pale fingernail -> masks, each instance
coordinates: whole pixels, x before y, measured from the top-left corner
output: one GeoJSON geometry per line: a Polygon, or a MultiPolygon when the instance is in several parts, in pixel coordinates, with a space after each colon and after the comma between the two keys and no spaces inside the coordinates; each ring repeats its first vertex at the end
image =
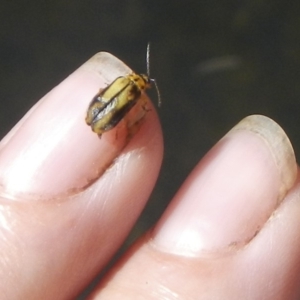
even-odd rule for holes
{"type": "Polygon", "coordinates": [[[296,179],[297,169],[293,148],[288,138],[282,129],[272,120],[263,116],[255,115],[246,118],[234,127],[205,157],[197,166],[180,189],[156,227],[153,236],[153,244],[161,250],[182,255],[198,255],[206,253],[213,253],[226,250],[233,250],[245,245],[255,236],[282,200],[287,192],[293,185],[296,179]]]}
{"type": "Polygon", "coordinates": [[[113,161],[123,147],[125,142],[120,135],[116,138],[116,133],[105,133],[101,139],[86,125],[85,120],[86,111],[91,100],[99,90],[118,76],[127,74],[132,71],[119,60],[110,54],[101,52],[97,54],[46,95],[39,103],[16,127],[9,135],[0,142],[0,192],[13,199],[17,195],[36,197],[57,197],[67,194],[75,193],[83,189],[96,180],[113,161]]]}

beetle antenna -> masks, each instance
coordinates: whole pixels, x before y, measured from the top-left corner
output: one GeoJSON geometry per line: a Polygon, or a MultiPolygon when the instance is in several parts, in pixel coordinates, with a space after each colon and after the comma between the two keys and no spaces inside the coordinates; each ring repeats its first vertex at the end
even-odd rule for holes
{"type": "Polygon", "coordinates": [[[147,49],[146,58],[147,70],[147,74],[150,79],[150,42],[148,42],[147,49]]]}
{"type": "Polygon", "coordinates": [[[150,79],[154,84],[157,92],[158,100],[158,107],[162,106],[161,105],[161,100],[160,91],[159,91],[157,83],[155,79],[150,79]]]}
{"type": "Polygon", "coordinates": [[[160,91],[159,91],[157,83],[155,79],[151,78],[150,77],[150,41],[147,46],[146,62],[147,64],[147,76],[149,77],[150,81],[154,83],[157,93],[158,99],[158,105],[160,108],[161,104],[161,100],[160,91]]]}

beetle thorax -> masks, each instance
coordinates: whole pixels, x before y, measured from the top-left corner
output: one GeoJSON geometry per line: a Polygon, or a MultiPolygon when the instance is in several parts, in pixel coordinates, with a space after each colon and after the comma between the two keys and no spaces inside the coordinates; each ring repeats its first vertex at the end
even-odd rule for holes
{"type": "Polygon", "coordinates": [[[131,81],[141,90],[146,90],[144,89],[150,88],[151,84],[150,80],[148,76],[143,74],[139,74],[133,73],[128,76],[131,81]]]}

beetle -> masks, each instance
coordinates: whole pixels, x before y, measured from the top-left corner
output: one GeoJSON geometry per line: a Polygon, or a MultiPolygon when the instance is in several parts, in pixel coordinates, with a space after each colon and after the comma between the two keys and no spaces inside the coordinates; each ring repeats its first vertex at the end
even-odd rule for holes
{"type": "MultiPolygon", "coordinates": [[[[86,116],[86,122],[92,129],[96,133],[101,137],[102,134],[114,128],[136,104],[142,97],[141,96],[143,92],[154,84],[155,85],[158,97],[158,105],[160,106],[161,103],[159,90],[155,79],[150,78],[149,55],[150,49],[150,45],[148,43],[146,60],[147,64],[147,75],[133,72],[124,76],[117,77],[116,79],[105,88],[100,90],[93,98],[89,105],[86,116]]],[[[144,103],[142,106],[145,111],[148,111],[144,103]]]]}

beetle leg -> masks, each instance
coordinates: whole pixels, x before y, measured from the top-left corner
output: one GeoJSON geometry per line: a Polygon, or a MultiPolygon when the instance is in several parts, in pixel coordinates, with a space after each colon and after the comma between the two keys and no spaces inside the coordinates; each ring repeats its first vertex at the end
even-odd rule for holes
{"type": "Polygon", "coordinates": [[[146,104],[144,105],[142,105],[143,110],[146,112],[150,112],[152,110],[146,106],[148,105],[146,104]]]}

